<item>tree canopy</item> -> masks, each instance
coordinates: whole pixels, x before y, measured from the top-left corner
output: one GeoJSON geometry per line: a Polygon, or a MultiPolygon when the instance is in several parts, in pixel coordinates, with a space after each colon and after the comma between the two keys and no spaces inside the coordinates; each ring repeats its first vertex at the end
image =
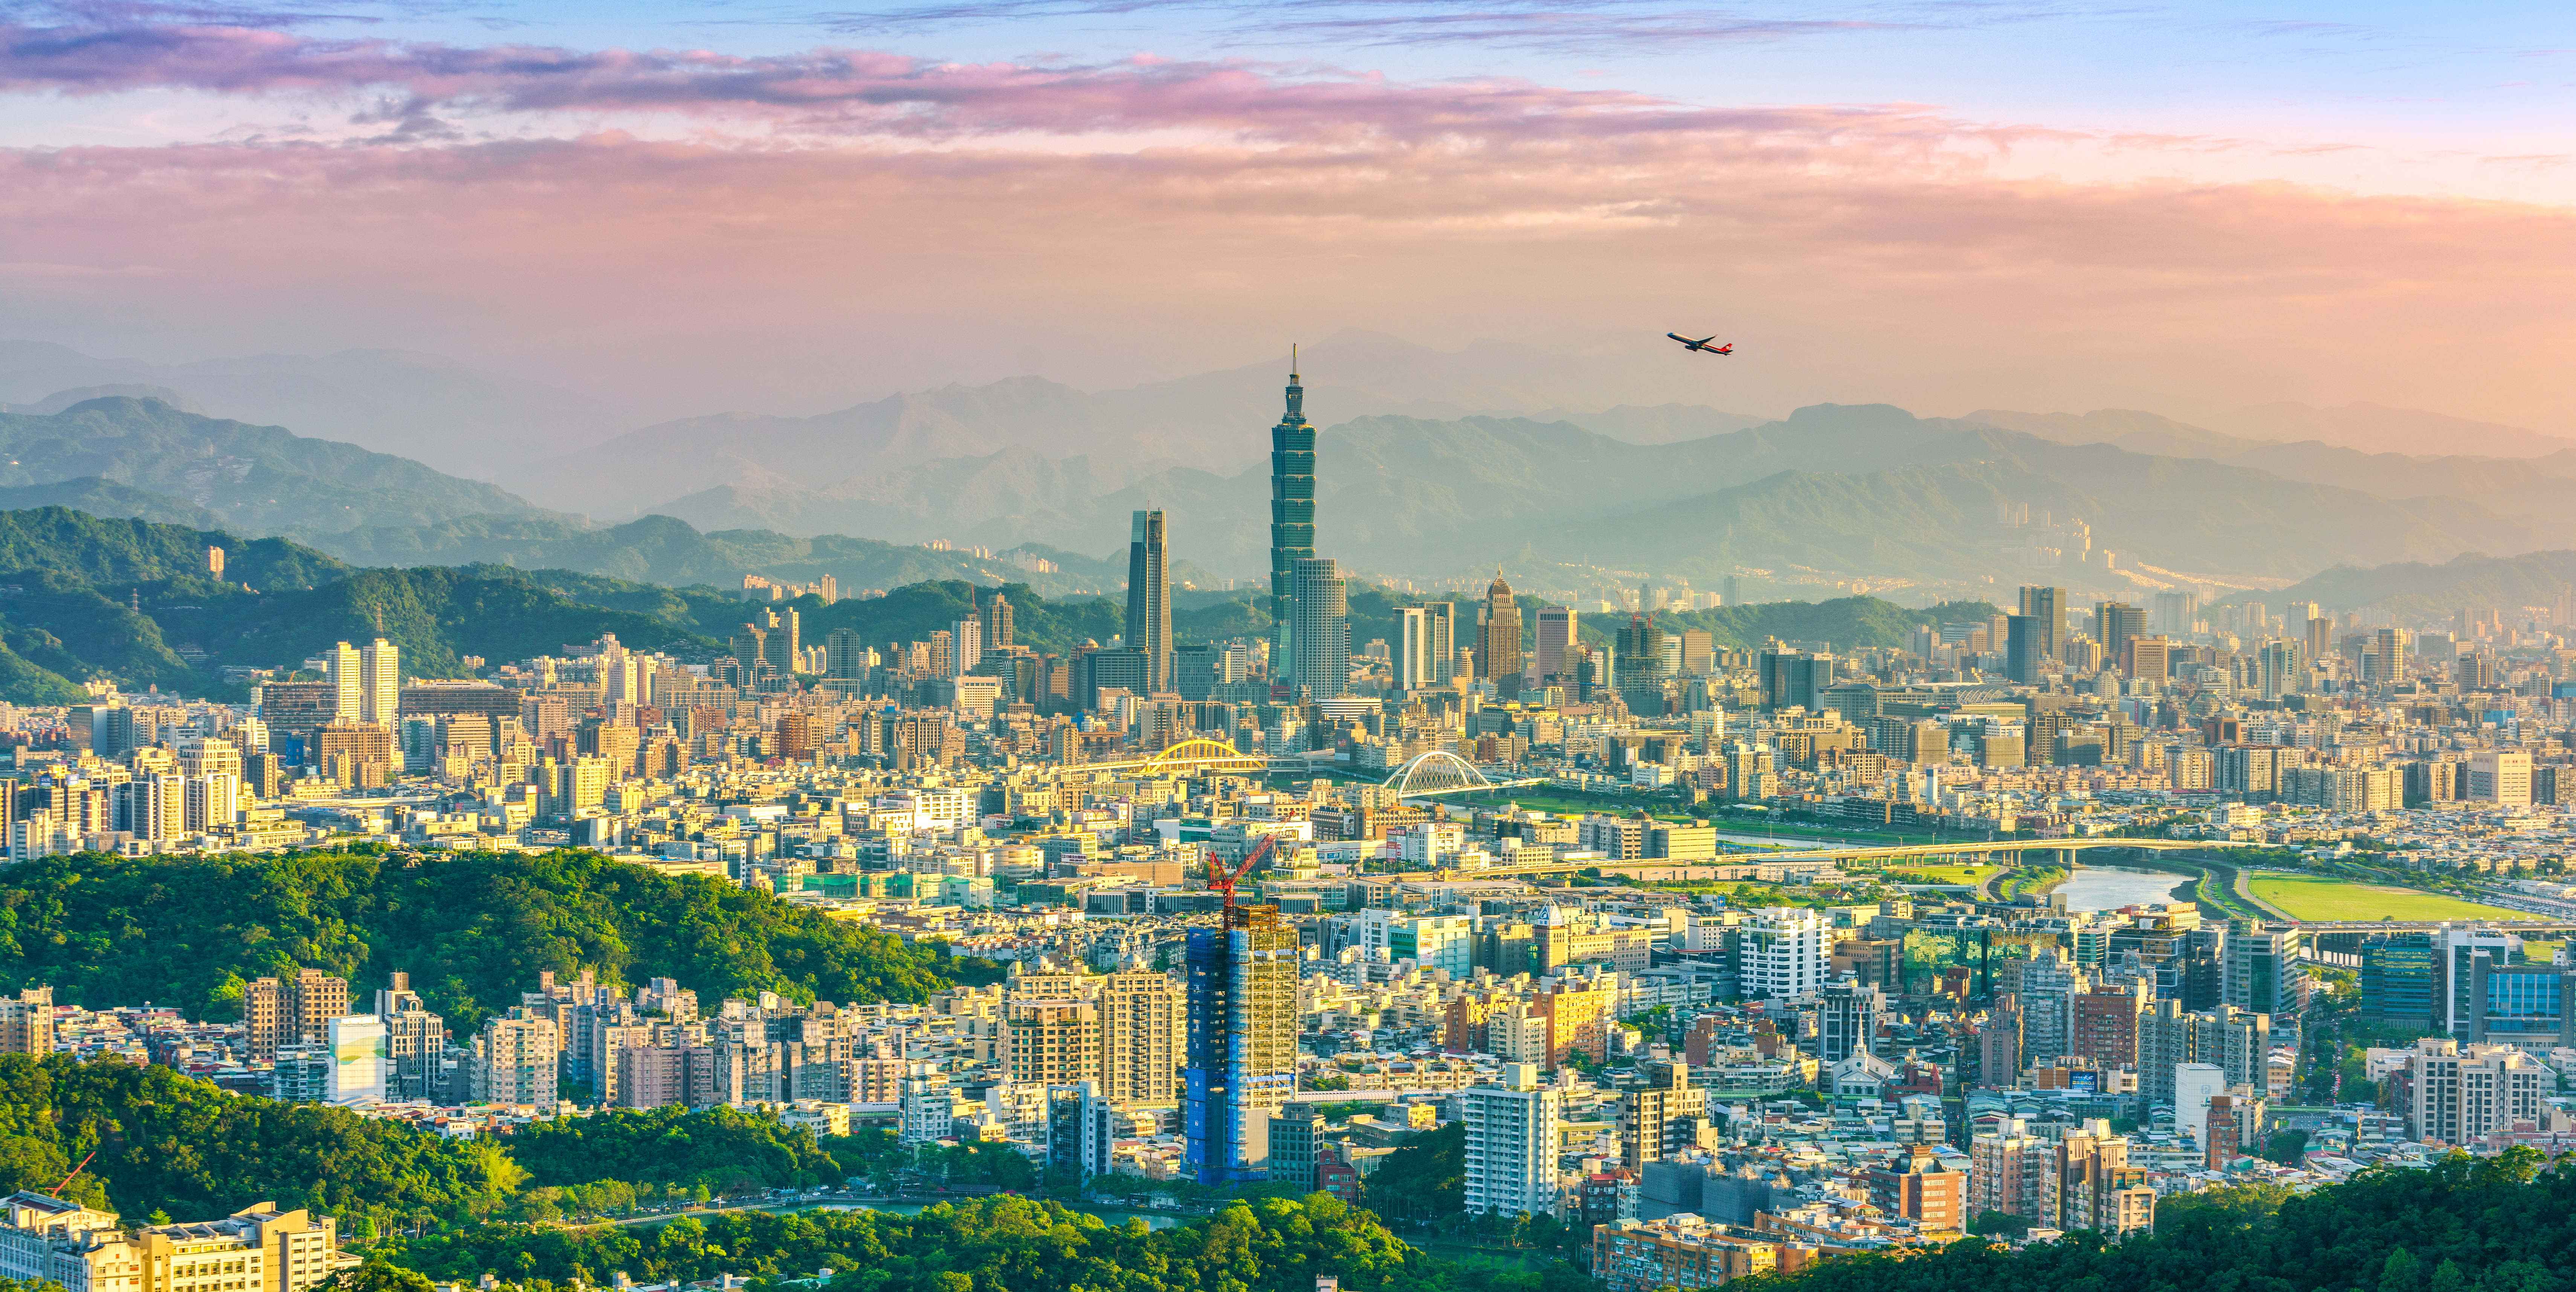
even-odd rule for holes
{"type": "Polygon", "coordinates": [[[360,1001],[399,970],[456,1032],[516,1003],[546,969],[568,976],[586,968],[613,986],[667,975],[711,997],[773,991],[798,1001],[922,1001],[963,972],[980,977],[989,965],[952,961],[939,943],[909,946],[896,936],[713,878],[670,875],[574,849],[538,855],[464,853],[417,859],[361,845],[335,852],[134,858],[89,853],[27,861],[0,871],[0,991],[52,984],[60,1001],[96,1008],[157,1002],[212,1020],[236,1017],[246,981],[309,966],[349,978],[360,1001]]]}

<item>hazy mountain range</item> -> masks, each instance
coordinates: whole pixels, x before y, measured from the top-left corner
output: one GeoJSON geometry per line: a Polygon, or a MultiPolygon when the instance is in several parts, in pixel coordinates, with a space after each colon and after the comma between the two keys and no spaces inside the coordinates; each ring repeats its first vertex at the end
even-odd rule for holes
{"type": "MultiPolygon", "coordinates": [[[[1033,377],[891,397],[814,418],[725,413],[611,434],[615,410],[554,389],[427,357],[370,352],[167,366],[90,359],[58,346],[0,343],[0,395],[20,396],[55,379],[84,379],[0,409],[0,508],[54,505],[208,529],[291,536],[357,565],[504,564],[672,584],[736,584],[743,572],[881,588],[934,579],[1026,580],[1051,595],[1116,587],[1127,511],[1153,505],[1171,513],[1179,576],[1204,587],[1266,569],[1266,426],[1278,417],[1282,362],[1096,394],[1033,377]],[[920,546],[930,539],[1047,556],[1061,572],[920,546]],[[308,415],[290,430],[219,416],[262,401],[308,415]],[[506,481],[508,489],[408,456],[430,444],[506,481]],[[574,451],[532,461],[527,444],[569,444],[574,451]]],[[[2330,570],[2576,546],[2576,519],[2560,502],[2576,479],[2576,446],[2522,429],[2371,406],[2267,406],[2186,422],[2148,412],[2036,413],[1982,410],[1951,420],[1886,407],[1818,405],[1775,420],[1688,403],[1585,403],[1616,386],[1591,362],[1486,341],[1449,353],[1355,331],[1309,349],[1306,364],[1335,374],[1308,394],[1319,435],[1321,547],[1365,574],[1441,581],[1500,566],[1543,588],[1577,589],[1647,576],[1748,580],[1761,596],[1858,582],[1947,597],[2040,577],[2114,595],[2198,577],[2279,586],[2330,570]],[[2081,518],[2118,564],[2044,557],[2044,522],[2081,518]]]]}

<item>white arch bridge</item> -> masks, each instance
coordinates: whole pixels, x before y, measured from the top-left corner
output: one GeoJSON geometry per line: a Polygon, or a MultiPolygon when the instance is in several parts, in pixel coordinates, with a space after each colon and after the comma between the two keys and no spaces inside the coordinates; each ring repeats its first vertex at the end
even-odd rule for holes
{"type": "Polygon", "coordinates": [[[1472,763],[1449,751],[1430,751],[1415,757],[1390,770],[1382,783],[1394,789],[1398,799],[1481,792],[1543,782],[1547,778],[1528,778],[1496,782],[1472,763]]]}

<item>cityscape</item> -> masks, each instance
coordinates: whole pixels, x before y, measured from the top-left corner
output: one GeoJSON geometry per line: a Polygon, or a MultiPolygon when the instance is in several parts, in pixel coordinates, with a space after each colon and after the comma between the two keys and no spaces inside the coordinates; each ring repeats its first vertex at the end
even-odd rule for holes
{"type": "Polygon", "coordinates": [[[2364,1292],[2561,1292],[2576,1274],[2576,439],[2560,379],[2570,226],[2560,11],[1754,5],[1001,3],[817,13],[699,3],[134,6],[45,0],[0,12],[0,750],[0,1292],[1695,1292],[1947,1292],[1961,1286],[2364,1292]]]}

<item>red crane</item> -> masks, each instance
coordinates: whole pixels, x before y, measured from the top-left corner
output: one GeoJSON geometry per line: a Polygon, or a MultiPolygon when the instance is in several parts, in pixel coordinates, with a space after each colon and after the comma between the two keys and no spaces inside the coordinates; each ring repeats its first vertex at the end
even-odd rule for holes
{"type": "Polygon", "coordinates": [[[1213,854],[1209,859],[1209,889],[1223,893],[1223,906],[1230,911],[1236,907],[1235,888],[1238,881],[1274,850],[1277,835],[1265,834],[1258,845],[1247,853],[1243,860],[1229,872],[1213,854]]]}
{"type": "Polygon", "coordinates": [[[87,1166],[97,1156],[97,1150],[94,1150],[84,1158],[80,1164],[58,1184],[53,1192],[54,1196],[61,1196],[63,1190],[67,1188],[71,1181],[84,1171],[87,1166]]]}

